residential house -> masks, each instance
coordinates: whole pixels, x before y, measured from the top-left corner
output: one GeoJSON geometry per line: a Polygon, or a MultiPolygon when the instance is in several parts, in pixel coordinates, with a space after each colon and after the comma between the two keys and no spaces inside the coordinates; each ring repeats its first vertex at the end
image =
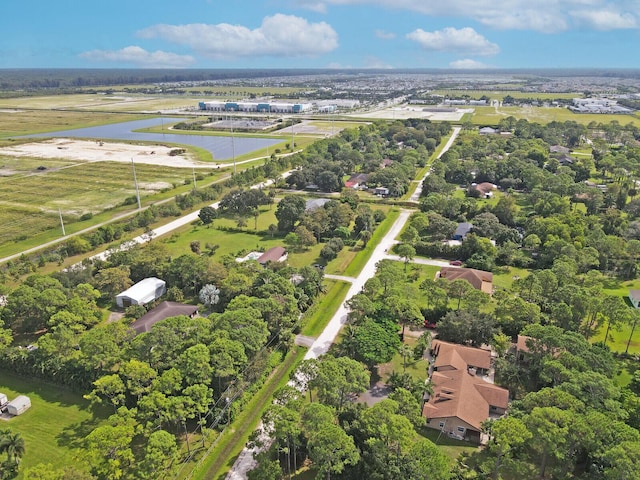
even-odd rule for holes
{"type": "Polygon", "coordinates": [[[198,306],[179,303],[178,302],[162,301],[158,306],[151,310],[131,324],[131,328],[138,334],[150,331],[153,325],[167,318],[184,315],[194,319],[198,312],[198,306]]]}
{"type": "Polygon", "coordinates": [[[498,132],[497,130],[491,127],[484,127],[478,130],[480,135],[484,135],[497,134],[498,132]]]}
{"type": "Polygon", "coordinates": [[[431,353],[435,358],[430,381],[433,391],[424,405],[422,414],[426,419],[426,426],[441,431],[449,436],[478,444],[481,442],[481,428],[484,421],[490,418],[497,418],[503,415],[508,407],[509,393],[506,389],[496,386],[483,378],[480,374],[489,371],[491,364],[491,351],[473,348],[435,340],[432,345],[431,353]]]}
{"type": "Polygon", "coordinates": [[[472,285],[476,289],[491,295],[493,290],[492,282],[493,276],[491,272],[468,268],[452,267],[442,267],[438,273],[436,278],[445,278],[450,281],[461,279],[466,281],[472,285]]]}
{"type": "Polygon", "coordinates": [[[384,197],[385,197],[389,196],[390,192],[390,191],[388,188],[384,187],[376,187],[374,190],[374,194],[377,195],[384,197]]]}
{"type": "Polygon", "coordinates": [[[273,247],[261,255],[257,260],[261,265],[266,265],[269,261],[277,262],[281,262],[286,260],[288,256],[284,247],[279,246],[273,247]]]}
{"type": "Polygon", "coordinates": [[[577,160],[577,159],[567,154],[562,154],[560,155],[555,157],[558,161],[561,166],[570,166],[574,164],[577,160]]]}
{"type": "Polygon", "coordinates": [[[632,304],[635,308],[640,308],[640,290],[629,290],[629,294],[628,296],[632,304]]]}
{"type": "Polygon", "coordinates": [[[380,165],[380,168],[386,168],[394,163],[394,161],[388,158],[384,158],[386,159],[383,159],[380,165]]]}
{"type": "Polygon", "coordinates": [[[348,188],[359,189],[366,188],[366,183],[368,179],[368,174],[361,173],[359,174],[353,174],[345,183],[345,187],[348,188]]]}
{"type": "Polygon", "coordinates": [[[554,145],[549,147],[550,154],[551,153],[566,154],[570,154],[570,149],[566,147],[559,145],[554,145]]]}
{"type": "Polygon", "coordinates": [[[307,199],[305,206],[305,212],[307,213],[322,207],[328,202],[331,200],[327,198],[313,198],[308,200],[307,199]]]}
{"type": "Polygon", "coordinates": [[[452,237],[453,240],[460,240],[460,241],[464,240],[464,239],[468,233],[470,233],[473,227],[474,226],[470,223],[466,222],[461,222],[463,223],[459,223],[452,237]]]}
{"type": "Polygon", "coordinates": [[[471,188],[478,191],[482,197],[487,198],[491,198],[493,195],[493,191],[497,189],[497,185],[487,182],[483,182],[478,184],[472,183],[471,188]]]}

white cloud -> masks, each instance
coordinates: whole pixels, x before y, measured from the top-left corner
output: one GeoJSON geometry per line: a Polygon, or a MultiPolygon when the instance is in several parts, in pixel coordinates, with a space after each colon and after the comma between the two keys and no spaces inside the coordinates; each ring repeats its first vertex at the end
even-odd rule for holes
{"type": "Polygon", "coordinates": [[[579,10],[570,12],[579,24],[599,30],[604,30],[625,29],[636,28],[638,24],[635,17],[629,13],[622,13],[606,10],[579,10]]]}
{"type": "Polygon", "coordinates": [[[169,52],[160,51],[150,52],[138,46],[128,46],[119,50],[112,51],[102,50],[93,50],[82,53],[79,56],[90,61],[99,62],[111,62],[128,63],[145,68],[184,68],[194,63],[195,59],[189,55],[181,55],[169,52]]]}
{"type": "Polygon", "coordinates": [[[481,62],[470,59],[460,59],[462,60],[457,60],[449,63],[449,67],[456,69],[481,69],[490,68],[489,66],[481,62]]]}
{"type": "Polygon", "coordinates": [[[181,45],[186,45],[201,53],[214,58],[225,58],[243,56],[254,56],[275,55],[291,57],[302,56],[312,56],[330,52],[338,47],[338,34],[327,22],[310,23],[304,18],[290,15],[276,14],[264,18],[260,27],[252,30],[242,25],[220,24],[197,24],[175,25],[160,24],[141,30],[138,34],[144,38],[160,38],[181,45]]]}
{"type": "Polygon", "coordinates": [[[396,34],[392,32],[388,32],[379,29],[375,31],[375,36],[380,39],[388,40],[396,38],[396,34]]]}
{"type": "Polygon", "coordinates": [[[316,0],[296,0],[295,3],[300,7],[319,13],[326,13],[326,3],[316,0]]]}
{"type": "Polygon", "coordinates": [[[410,10],[424,15],[468,18],[496,29],[507,30],[531,30],[549,33],[563,31],[575,26],[586,26],[602,30],[610,29],[639,27],[637,19],[640,15],[640,9],[636,0],[534,0],[502,0],[498,2],[494,0],[456,0],[438,1],[416,0],[294,0],[297,5],[314,4],[316,9],[326,10],[326,5],[375,5],[395,9],[410,10]],[[630,12],[635,12],[635,16],[630,13],[619,13],[625,5],[630,12]]]}
{"type": "Polygon", "coordinates": [[[457,52],[473,55],[487,56],[499,53],[500,49],[497,44],[489,42],[486,38],[479,34],[472,28],[468,27],[459,29],[448,27],[441,30],[430,32],[418,29],[406,35],[407,38],[416,42],[421,45],[424,49],[432,51],[457,52]]]}

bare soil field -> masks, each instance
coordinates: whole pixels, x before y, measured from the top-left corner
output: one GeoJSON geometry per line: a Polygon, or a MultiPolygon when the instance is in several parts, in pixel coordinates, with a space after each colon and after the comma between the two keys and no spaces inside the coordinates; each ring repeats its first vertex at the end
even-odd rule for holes
{"type": "Polygon", "coordinates": [[[414,118],[428,119],[432,121],[451,121],[456,122],[461,120],[465,113],[473,113],[474,109],[458,109],[454,112],[438,112],[428,111],[430,108],[423,106],[408,106],[399,106],[363,113],[352,114],[353,117],[361,118],[382,119],[396,119],[400,120],[414,118]]]}
{"type": "Polygon", "coordinates": [[[173,156],[169,154],[174,148],[161,145],[138,145],[110,142],[98,142],[82,140],[58,138],[48,141],[27,143],[9,147],[0,148],[0,156],[6,156],[51,159],[61,159],[88,162],[99,162],[104,161],[130,163],[132,158],[135,163],[149,164],[167,167],[212,169],[215,165],[211,163],[196,162],[188,153],[173,156]]]}

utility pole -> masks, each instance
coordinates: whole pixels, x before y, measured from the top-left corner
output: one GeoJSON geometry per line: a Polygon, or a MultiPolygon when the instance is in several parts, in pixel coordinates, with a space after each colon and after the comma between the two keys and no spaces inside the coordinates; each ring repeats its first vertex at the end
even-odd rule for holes
{"type": "Polygon", "coordinates": [[[196,188],[196,182],[195,169],[192,165],[193,182],[193,189],[195,192],[196,188]]]}
{"type": "Polygon", "coordinates": [[[232,144],[232,152],[233,160],[234,174],[236,174],[236,168],[235,149],[235,144],[233,128],[233,119],[231,119],[231,132],[232,138],[231,136],[232,144]]]}
{"type": "Polygon", "coordinates": [[[59,215],[62,231],[62,235],[65,236],[66,236],[65,229],[63,221],[62,214],[60,208],[59,209],[59,215]]]}
{"type": "Polygon", "coordinates": [[[141,202],[140,197],[138,184],[136,176],[135,166],[134,161],[132,156],[131,158],[132,168],[133,172],[133,176],[135,185],[137,202],[138,206],[138,209],[141,209],[141,202]]]}

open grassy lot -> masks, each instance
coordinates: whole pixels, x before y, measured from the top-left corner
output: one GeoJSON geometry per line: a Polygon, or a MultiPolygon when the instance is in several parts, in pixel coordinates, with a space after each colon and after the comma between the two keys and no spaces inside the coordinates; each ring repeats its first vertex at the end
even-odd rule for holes
{"type": "MultiPolygon", "coordinates": [[[[378,374],[384,382],[388,381],[389,377],[393,372],[400,373],[407,373],[415,380],[425,381],[427,377],[428,362],[426,359],[414,360],[413,357],[407,357],[406,370],[404,368],[404,363],[403,356],[398,352],[389,363],[378,365],[378,374]]],[[[406,334],[403,343],[413,348],[417,342],[417,339],[406,334]]]]}
{"type": "MultiPolygon", "coordinates": [[[[151,118],[141,114],[124,114],[98,113],[94,112],[90,113],[75,111],[71,112],[44,110],[30,110],[8,111],[4,110],[0,116],[0,138],[39,133],[73,129],[151,118]]],[[[6,141],[0,140],[0,145],[11,145],[6,141]]],[[[4,108],[0,100],[0,109],[4,108]]]]}
{"type": "Polygon", "coordinates": [[[21,394],[26,395],[31,399],[32,406],[27,412],[6,422],[0,419],[0,429],[8,428],[21,434],[25,441],[26,451],[21,464],[21,472],[40,463],[49,463],[55,467],[60,467],[77,463],[82,460],[81,441],[87,434],[101,423],[102,419],[108,415],[109,411],[100,411],[99,416],[94,418],[94,413],[88,408],[88,403],[79,395],[61,387],[46,384],[39,381],[14,376],[0,370],[0,391],[6,394],[11,399],[21,394]]]}
{"type": "Polygon", "coordinates": [[[351,284],[345,282],[332,280],[324,280],[326,291],[312,306],[305,314],[302,321],[303,326],[301,334],[314,337],[319,335],[323,330],[330,318],[337,310],[344,301],[351,284]]]}
{"type": "Polygon", "coordinates": [[[608,123],[614,120],[623,125],[630,123],[640,127],[640,117],[637,115],[618,115],[596,114],[576,114],[565,108],[555,107],[501,107],[497,109],[493,107],[474,107],[475,111],[471,118],[471,122],[477,125],[497,125],[501,119],[511,116],[517,119],[525,119],[529,121],[544,124],[554,121],[564,122],[565,121],[574,121],[580,124],[587,125],[592,122],[603,123],[608,123]]]}
{"type": "Polygon", "coordinates": [[[77,94],[13,98],[0,100],[0,108],[7,108],[75,110],[114,112],[155,112],[166,109],[197,108],[199,99],[176,95],[172,96],[159,96],[123,93],[110,95],[100,94],[77,94]]]}
{"type": "MultiPolygon", "coordinates": [[[[613,352],[621,353],[625,352],[627,342],[631,333],[631,326],[623,323],[619,328],[610,330],[609,337],[606,342],[613,352]]],[[[636,329],[630,343],[628,353],[631,354],[640,354],[640,324],[636,329]]],[[[593,343],[605,340],[606,325],[602,325],[594,336],[588,339],[593,343]]]]}
{"type": "Polygon", "coordinates": [[[467,95],[473,98],[479,98],[483,95],[495,100],[503,100],[506,95],[510,96],[514,98],[532,98],[544,100],[563,99],[581,98],[584,94],[576,92],[572,93],[534,92],[524,92],[508,90],[450,90],[435,90],[433,93],[442,95],[457,96],[467,95]]]}
{"type": "MultiPolygon", "coordinates": [[[[136,195],[131,168],[125,164],[112,162],[78,163],[61,168],[60,163],[65,160],[54,160],[38,159],[36,164],[47,168],[42,171],[35,169],[20,172],[0,178],[0,224],[4,225],[0,233],[0,245],[22,238],[26,238],[36,234],[59,226],[58,208],[67,222],[85,213],[97,213],[120,204],[128,197],[136,195]]],[[[136,171],[141,197],[148,196],[165,189],[172,189],[174,184],[181,185],[192,176],[191,170],[142,164],[137,164],[136,171]]],[[[0,165],[5,164],[10,168],[16,162],[9,159],[0,159],[0,165]]],[[[25,165],[35,165],[34,161],[29,161],[25,165]]]]}

